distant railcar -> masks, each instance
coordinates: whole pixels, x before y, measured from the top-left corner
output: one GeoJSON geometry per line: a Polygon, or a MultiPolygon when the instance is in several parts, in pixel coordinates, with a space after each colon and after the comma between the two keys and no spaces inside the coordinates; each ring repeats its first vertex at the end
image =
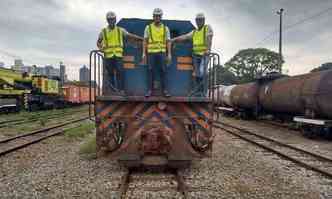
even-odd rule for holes
{"type": "MultiPolygon", "coordinates": [[[[64,99],[65,103],[74,105],[85,104],[89,103],[90,101],[90,91],[89,86],[85,85],[87,84],[77,83],[71,83],[67,84],[62,87],[64,99]]],[[[91,90],[91,94],[92,98],[91,99],[93,103],[94,101],[95,90],[93,87],[91,90]]]]}
{"type": "Polygon", "coordinates": [[[72,84],[68,84],[64,86],[63,86],[62,90],[63,88],[64,99],[66,103],[77,104],[81,103],[80,102],[80,87],[76,85],[72,84]]]}
{"type": "MultiPolygon", "coordinates": [[[[80,86],[79,89],[80,89],[79,93],[80,97],[80,103],[85,104],[89,103],[90,99],[90,90],[88,86],[80,86]]],[[[91,90],[91,96],[94,96],[95,90],[93,87],[91,90]]],[[[94,98],[93,97],[91,98],[92,102],[94,102],[94,98]]]]}

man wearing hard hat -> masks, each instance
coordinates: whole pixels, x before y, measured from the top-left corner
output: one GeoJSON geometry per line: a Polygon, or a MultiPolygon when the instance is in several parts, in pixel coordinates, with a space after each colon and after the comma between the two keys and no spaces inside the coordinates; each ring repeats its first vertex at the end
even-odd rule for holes
{"type": "Polygon", "coordinates": [[[198,13],[195,18],[196,22],[197,28],[189,33],[172,39],[171,42],[174,42],[188,40],[192,40],[193,49],[192,52],[192,57],[194,69],[193,73],[194,85],[195,90],[199,91],[199,95],[200,94],[204,95],[206,88],[204,85],[204,77],[206,76],[207,68],[209,60],[209,54],[211,50],[213,31],[210,25],[205,25],[205,17],[203,13],[198,13]]]}
{"type": "Polygon", "coordinates": [[[143,59],[145,63],[147,59],[149,68],[148,81],[148,91],[145,96],[148,97],[152,94],[152,89],[156,87],[155,75],[160,73],[160,84],[161,90],[166,97],[170,96],[166,88],[166,60],[169,64],[171,60],[171,52],[170,33],[169,28],[161,22],[161,20],[163,13],[160,8],[156,8],[153,12],[153,22],[146,26],[144,33],[143,52],[143,59]],[[165,56],[167,52],[167,57],[165,56]]]}
{"type": "Polygon", "coordinates": [[[116,26],[116,14],[111,11],[107,13],[106,18],[108,25],[107,27],[103,28],[99,35],[97,42],[97,47],[104,52],[104,66],[110,78],[110,82],[113,88],[116,87],[116,91],[123,95],[125,94],[124,87],[124,76],[123,65],[122,63],[124,43],[123,38],[126,37],[130,37],[137,40],[143,40],[143,38],[134,34],[128,32],[123,28],[116,26]]]}

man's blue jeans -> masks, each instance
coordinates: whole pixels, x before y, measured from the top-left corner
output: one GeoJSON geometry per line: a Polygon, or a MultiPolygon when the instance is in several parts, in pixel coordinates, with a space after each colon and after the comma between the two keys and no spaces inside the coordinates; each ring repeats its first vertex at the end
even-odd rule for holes
{"type": "Polygon", "coordinates": [[[193,62],[195,77],[194,75],[195,82],[194,86],[193,86],[196,91],[197,88],[197,91],[201,94],[202,94],[206,93],[207,89],[207,69],[209,61],[209,57],[207,56],[205,56],[193,55],[193,62]]]}
{"type": "Polygon", "coordinates": [[[121,57],[114,57],[110,58],[105,58],[104,61],[104,65],[107,71],[108,75],[109,83],[114,87],[121,91],[125,90],[124,89],[124,76],[123,61],[121,57]]]}
{"type": "Polygon", "coordinates": [[[154,85],[153,85],[156,79],[157,79],[156,76],[157,74],[160,78],[160,84],[161,90],[162,92],[166,91],[166,57],[165,53],[149,53],[148,56],[148,85],[149,91],[152,91],[154,87],[154,85]]]}

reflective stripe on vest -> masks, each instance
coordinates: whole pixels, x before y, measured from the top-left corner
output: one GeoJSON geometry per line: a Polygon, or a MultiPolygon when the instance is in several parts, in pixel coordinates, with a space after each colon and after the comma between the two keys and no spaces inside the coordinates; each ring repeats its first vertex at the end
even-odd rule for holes
{"type": "Polygon", "coordinates": [[[106,58],[110,58],[114,56],[119,57],[123,57],[123,34],[121,30],[116,25],[112,30],[109,28],[108,27],[103,29],[103,41],[104,53],[106,58]]]}
{"type": "Polygon", "coordinates": [[[193,54],[199,55],[203,55],[204,53],[207,49],[206,38],[206,34],[208,26],[206,25],[199,30],[194,30],[193,35],[193,54]]]}
{"type": "Polygon", "coordinates": [[[149,30],[149,34],[148,49],[148,53],[155,53],[162,52],[166,52],[166,27],[162,24],[161,23],[160,27],[155,26],[154,23],[153,23],[148,26],[149,30]]]}

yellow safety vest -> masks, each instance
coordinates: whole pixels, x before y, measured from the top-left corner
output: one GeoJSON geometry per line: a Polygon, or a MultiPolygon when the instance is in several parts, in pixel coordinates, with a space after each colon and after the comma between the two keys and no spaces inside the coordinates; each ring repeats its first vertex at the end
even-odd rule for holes
{"type": "Polygon", "coordinates": [[[103,29],[103,48],[104,54],[106,58],[117,57],[123,57],[123,34],[120,28],[116,26],[111,30],[111,29],[107,27],[103,29]]]}
{"type": "Polygon", "coordinates": [[[203,55],[206,50],[207,50],[206,38],[206,34],[208,26],[206,25],[205,25],[199,30],[194,30],[193,35],[193,39],[192,37],[193,43],[193,54],[198,55],[203,55]]]}
{"type": "Polygon", "coordinates": [[[148,53],[155,53],[162,52],[166,52],[166,26],[162,24],[158,27],[153,23],[148,26],[149,30],[148,50],[148,53]]]}

